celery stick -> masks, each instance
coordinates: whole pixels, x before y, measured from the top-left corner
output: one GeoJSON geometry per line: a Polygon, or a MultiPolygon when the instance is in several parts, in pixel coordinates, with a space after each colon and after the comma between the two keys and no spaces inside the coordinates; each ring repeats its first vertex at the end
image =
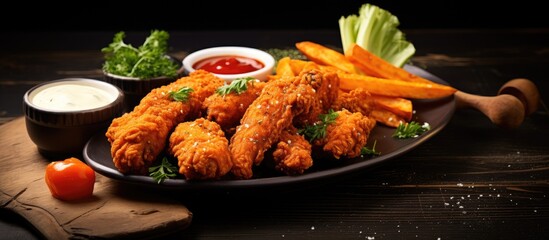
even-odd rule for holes
{"type": "Polygon", "coordinates": [[[355,27],[357,26],[358,16],[356,15],[351,15],[347,17],[342,16],[339,20],[339,26],[341,39],[342,43],[342,47],[344,50],[344,52],[350,47],[352,43],[356,42],[356,36],[357,30],[356,32],[355,27]]]}
{"type": "Polygon", "coordinates": [[[344,53],[347,52],[351,44],[355,43],[383,59],[398,67],[402,67],[415,53],[415,48],[411,42],[407,41],[405,35],[398,28],[400,23],[397,17],[386,10],[371,4],[364,4],[359,8],[358,15],[350,15],[346,17],[342,16],[339,20],[340,32],[344,53]]]}

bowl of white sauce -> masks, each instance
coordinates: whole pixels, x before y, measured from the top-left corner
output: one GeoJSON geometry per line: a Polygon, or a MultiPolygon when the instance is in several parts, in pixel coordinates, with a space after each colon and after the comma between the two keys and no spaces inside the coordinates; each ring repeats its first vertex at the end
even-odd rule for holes
{"type": "Polygon", "coordinates": [[[93,135],[106,131],[113,119],[121,115],[124,111],[124,95],[121,89],[111,84],[99,80],[83,78],[67,78],[42,83],[31,88],[25,93],[23,101],[23,110],[25,114],[26,129],[31,140],[35,143],[40,154],[48,158],[59,159],[73,156],[77,157],[81,156],[84,146],[93,135]]]}

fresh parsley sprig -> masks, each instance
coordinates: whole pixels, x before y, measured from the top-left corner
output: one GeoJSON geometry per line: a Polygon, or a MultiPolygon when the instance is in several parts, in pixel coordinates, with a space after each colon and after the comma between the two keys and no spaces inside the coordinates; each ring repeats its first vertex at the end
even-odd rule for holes
{"type": "Polygon", "coordinates": [[[159,184],[163,182],[164,180],[178,176],[177,175],[177,167],[173,165],[168,161],[167,157],[164,157],[161,162],[161,164],[157,166],[149,167],[149,176],[150,176],[159,184]]]}
{"type": "Polygon", "coordinates": [[[164,76],[169,77],[176,77],[179,65],[167,56],[169,34],[165,31],[157,30],[152,30],[150,34],[142,45],[137,48],[128,43],[124,42],[125,34],[123,31],[116,33],[112,41],[108,46],[101,49],[104,55],[105,61],[103,65],[103,70],[108,73],[124,76],[145,79],[164,76]]]}
{"type": "Polygon", "coordinates": [[[188,87],[183,87],[176,91],[171,91],[168,93],[170,98],[175,101],[186,102],[188,99],[191,92],[193,92],[193,89],[188,87]]]}
{"type": "Polygon", "coordinates": [[[249,82],[255,79],[256,78],[250,77],[245,77],[241,78],[238,78],[233,80],[230,84],[219,87],[216,91],[216,93],[222,96],[229,95],[227,94],[233,93],[240,94],[245,91],[247,90],[247,86],[248,82],[249,82]]]}
{"type": "Polygon", "coordinates": [[[330,109],[328,113],[326,114],[320,114],[319,117],[320,121],[315,123],[312,125],[307,125],[303,128],[298,130],[298,134],[302,134],[310,141],[308,142],[313,142],[317,139],[321,139],[325,137],[326,135],[326,130],[328,126],[329,125],[333,123],[334,123],[338,116],[338,113],[330,109]]]}
{"type": "Polygon", "coordinates": [[[377,141],[376,139],[373,144],[372,148],[368,148],[367,146],[362,147],[361,150],[361,154],[364,155],[371,155],[369,156],[377,155],[381,155],[381,152],[379,152],[375,149],[377,141]]]}
{"type": "Polygon", "coordinates": [[[430,125],[426,122],[422,125],[421,126],[418,122],[412,121],[408,123],[400,123],[399,125],[392,136],[396,138],[404,139],[407,138],[415,138],[427,131],[430,130],[430,125]]]}

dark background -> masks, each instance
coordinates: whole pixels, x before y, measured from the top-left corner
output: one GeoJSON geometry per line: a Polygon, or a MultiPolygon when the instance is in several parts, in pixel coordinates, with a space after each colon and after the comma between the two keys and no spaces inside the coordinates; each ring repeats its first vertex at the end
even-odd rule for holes
{"type": "Polygon", "coordinates": [[[267,1],[210,1],[196,0],[190,1],[144,0],[138,1],[74,1],[70,4],[47,1],[32,3],[24,1],[14,2],[16,6],[12,8],[4,8],[4,13],[0,15],[4,31],[86,31],[93,30],[104,31],[135,31],[155,29],[174,30],[224,30],[247,29],[338,29],[338,18],[357,13],[360,6],[365,3],[377,5],[395,14],[400,20],[402,29],[445,28],[540,28],[549,27],[549,19],[546,8],[541,6],[543,1],[525,0],[509,4],[499,1],[490,2],[465,0],[461,1],[355,1],[347,0],[305,1],[289,0],[267,1]]]}

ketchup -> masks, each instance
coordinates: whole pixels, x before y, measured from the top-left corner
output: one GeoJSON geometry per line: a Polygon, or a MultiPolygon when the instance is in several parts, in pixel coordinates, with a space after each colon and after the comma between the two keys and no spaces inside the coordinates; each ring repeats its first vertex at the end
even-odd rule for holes
{"type": "Polygon", "coordinates": [[[239,74],[251,72],[261,69],[264,65],[263,63],[257,60],[251,58],[238,56],[217,56],[215,57],[207,58],[196,63],[192,68],[205,70],[213,73],[220,74],[239,74]]]}

